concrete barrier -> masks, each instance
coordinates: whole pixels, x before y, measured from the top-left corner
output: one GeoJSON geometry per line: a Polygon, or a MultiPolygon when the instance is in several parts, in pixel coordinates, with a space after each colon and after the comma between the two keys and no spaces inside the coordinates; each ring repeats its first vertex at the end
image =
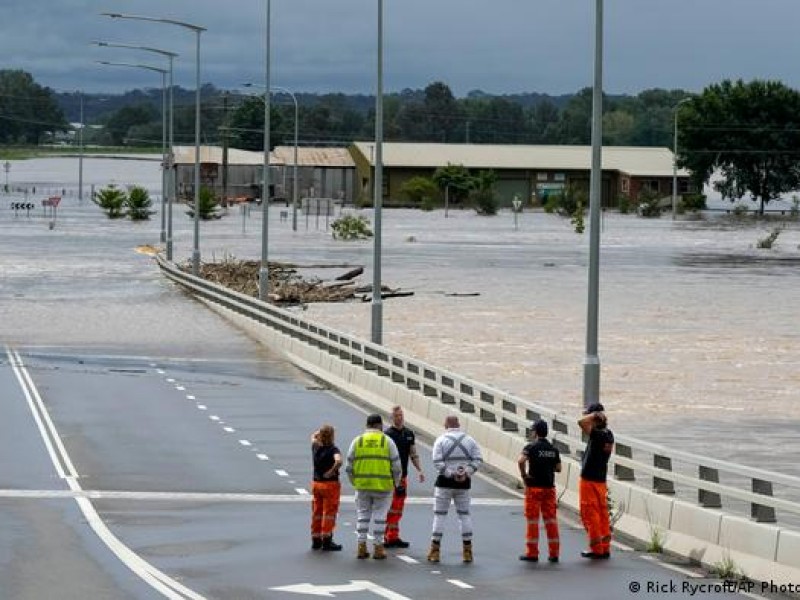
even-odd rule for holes
{"type": "MultiPolygon", "coordinates": [[[[785,583],[800,583],[800,534],[784,529],[683,502],[621,481],[609,480],[609,491],[623,513],[614,529],[646,542],[656,527],[666,532],[664,543],[666,549],[691,558],[711,567],[720,562],[730,560],[748,576],[758,580],[785,583]]],[[[458,404],[446,404],[438,397],[424,395],[426,385],[436,390],[441,384],[424,376],[423,367],[417,377],[419,390],[410,389],[405,382],[395,382],[373,370],[366,370],[360,365],[263,325],[237,311],[201,297],[201,301],[273,349],[283,352],[289,360],[304,370],[387,414],[395,403],[406,407],[406,418],[411,426],[434,437],[440,434],[445,416],[457,412],[464,427],[482,445],[486,461],[514,479],[518,476],[516,459],[524,443],[520,435],[503,431],[501,422],[481,419],[482,398],[466,393],[476,412],[460,413],[458,404]]],[[[579,465],[572,458],[564,457],[564,471],[558,477],[562,503],[577,509],[579,465]]],[[[460,391],[457,383],[445,392],[455,399],[460,391]]],[[[493,402],[504,402],[498,395],[493,402]]]]}

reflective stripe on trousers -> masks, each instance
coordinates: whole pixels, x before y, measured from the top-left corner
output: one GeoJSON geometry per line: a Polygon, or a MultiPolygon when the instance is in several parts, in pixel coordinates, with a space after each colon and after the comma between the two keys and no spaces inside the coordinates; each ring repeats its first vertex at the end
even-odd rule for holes
{"type": "Polygon", "coordinates": [[[607,483],[590,481],[581,478],[579,486],[580,510],[581,518],[588,535],[590,551],[602,554],[609,552],[611,539],[610,520],[607,502],[607,483]]]}
{"type": "Polygon", "coordinates": [[[434,487],[434,513],[432,531],[432,539],[435,541],[440,541],[443,534],[444,525],[449,509],[451,502],[455,505],[456,512],[459,519],[461,535],[464,541],[471,540],[473,535],[472,522],[470,514],[470,503],[471,501],[470,490],[466,489],[454,489],[448,488],[434,487]]]}
{"type": "Polygon", "coordinates": [[[323,537],[332,536],[335,528],[337,514],[339,509],[341,484],[337,481],[320,482],[314,481],[312,484],[312,509],[311,532],[312,537],[323,537]]]}
{"type": "Polygon", "coordinates": [[[526,533],[526,555],[535,557],[539,556],[539,525],[540,513],[544,523],[548,541],[548,557],[558,557],[560,550],[559,530],[556,515],[557,509],[555,488],[542,488],[528,487],[525,492],[524,513],[527,522],[526,533]]]}
{"type": "Polygon", "coordinates": [[[380,543],[383,541],[386,527],[386,521],[387,515],[392,498],[391,492],[379,492],[356,490],[356,501],[357,523],[356,529],[357,537],[358,542],[366,542],[370,524],[372,521],[372,532],[376,543],[380,543]]]}

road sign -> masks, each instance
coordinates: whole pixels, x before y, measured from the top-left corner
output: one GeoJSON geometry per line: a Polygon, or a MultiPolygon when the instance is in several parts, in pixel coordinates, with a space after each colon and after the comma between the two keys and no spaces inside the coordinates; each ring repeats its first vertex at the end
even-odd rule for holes
{"type": "Polygon", "coordinates": [[[306,595],[332,597],[339,593],[367,591],[386,599],[391,600],[413,600],[405,596],[366,580],[351,580],[350,584],[328,585],[319,585],[308,583],[296,584],[269,588],[272,590],[306,595]]]}

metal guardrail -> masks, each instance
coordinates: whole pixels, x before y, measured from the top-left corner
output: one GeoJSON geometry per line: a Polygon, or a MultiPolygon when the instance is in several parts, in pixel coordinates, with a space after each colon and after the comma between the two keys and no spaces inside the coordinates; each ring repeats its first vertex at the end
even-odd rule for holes
{"type": "MultiPolygon", "coordinates": [[[[498,389],[331,328],[303,319],[288,311],[185,273],[159,255],[156,260],[167,277],[200,296],[355,365],[462,413],[469,414],[505,432],[519,435],[521,447],[527,437],[531,423],[540,418],[549,421],[554,443],[563,454],[580,459],[585,439],[575,420],[498,389]]],[[[702,507],[738,512],[747,511],[753,520],[764,523],[777,523],[777,510],[784,512],[793,526],[800,520],[789,516],[800,516],[800,478],[680,451],[628,436],[618,435],[611,463],[616,480],[634,483],[657,494],[680,495],[702,507]]]]}

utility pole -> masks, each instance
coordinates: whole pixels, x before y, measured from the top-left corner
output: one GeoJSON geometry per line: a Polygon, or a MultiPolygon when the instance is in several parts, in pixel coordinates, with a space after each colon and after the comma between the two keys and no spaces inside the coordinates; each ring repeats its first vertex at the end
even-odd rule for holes
{"type": "Polygon", "coordinates": [[[229,92],[225,91],[223,95],[223,118],[221,130],[222,144],[222,193],[223,203],[227,206],[228,198],[228,133],[229,129],[228,124],[228,104],[229,92]]]}

